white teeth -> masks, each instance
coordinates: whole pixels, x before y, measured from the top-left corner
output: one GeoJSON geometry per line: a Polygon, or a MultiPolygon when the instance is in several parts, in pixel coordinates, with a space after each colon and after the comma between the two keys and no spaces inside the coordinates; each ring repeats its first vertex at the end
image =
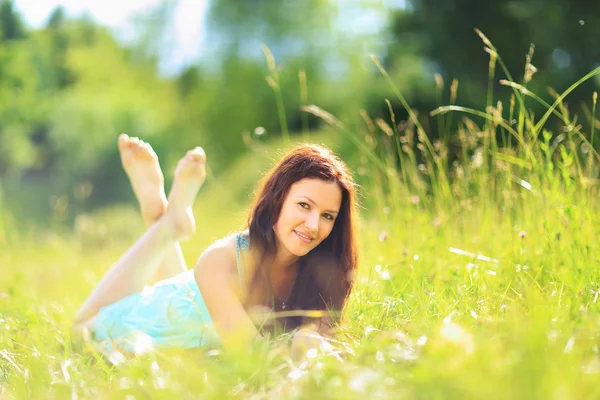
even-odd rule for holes
{"type": "Polygon", "coordinates": [[[299,236],[308,240],[312,240],[312,238],[306,236],[296,231],[295,231],[299,236]]]}

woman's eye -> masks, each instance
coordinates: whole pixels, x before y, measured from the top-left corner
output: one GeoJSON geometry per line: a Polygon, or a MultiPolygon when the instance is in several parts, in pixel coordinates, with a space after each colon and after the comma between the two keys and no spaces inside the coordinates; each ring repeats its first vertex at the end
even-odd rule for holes
{"type": "Polygon", "coordinates": [[[329,220],[333,220],[334,219],[332,215],[330,214],[324,214],[324,217],[329,220]]]}
{"type": "Polygon", "coordinates": [[[306,203],[302,202],[298,204],[303,208],[308,209],[309,209],[309,205],[306,203]]]}

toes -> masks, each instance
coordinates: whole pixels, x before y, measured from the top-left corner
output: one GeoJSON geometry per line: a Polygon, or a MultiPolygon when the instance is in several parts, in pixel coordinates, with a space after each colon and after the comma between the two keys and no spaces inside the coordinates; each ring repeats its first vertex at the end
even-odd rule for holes
{"type": "Polygon", "coordinates": [[[178,161],[178,167],[183,168],[187,170],[194,170],[199,169],[198,171],[201,176],[205,174],[206,159],[206,155],[204,151],[201,147],[197,147],[187,152],[185,156],[178,161]]]}
{"type": "Polygon", "coordinates": [[[131,138],[130,147],[132,149],[138,154],[146,154],[148,153],[152,155],[154,152],[150,144],[136,137],[135,138],[131,138]]]}
{"type": "Polygon", "coordinates": [[[131,139],[131,147],[135,148],[136,149],[140,148],[143,142],[138,138],[136,137],[132,138],[131,139]]]}
{"type": "Polygon", "coordinates": [[[190,150],[185,154],[188,155],[198,154],[202,154],[204,155],[205,153],[203,149],[203,148],[198,146],[191,150],[190,150]]]}
{"type": "Polygon", "coordinates": [[[206,162],[206,155],[202,147],[196,147],[186,153],[186,157],[184,157],[184,159],[188,159],[193,162],[197,162],[204,163],[206,162]]]}
{"type": "Polygon", "coordinates": [[[134,150],[140,146],[141,145],[140,142],[141,142],[139,138],[135,137],[128,137],[128,148],[130,149],[134,149],[134,150]]]}
{"type": "Polygon", "coordinates": [[[118,142],[118,146],[120,151],[127,149],[130,142],[130,139],[128,135],[124,133],[123,133],[119,135],[118,142]]]}
{"type": "Polygon", "coordinates": [[[149,143],[144,142],[144,147],[147,151],[152,157],[157,157],[156,153],[155,152],[149,143]]]}
{"type": "Polygon", "coordinates": [[[142,140],[137,137],[130,137],[126,134],[122,133],[119,137],[118,141],[119,151],[122,152],[129,150],[138,157],[143,157],[149,155],[153,158],[157,158],[156,154],[152,148],[150,144],[142,140]]]}
{"type": "Polygon", "coordinates": [[[123,133],[119,136],[118,144],[119,142],[119,148],[121,151],[128,150],[126,149],[134,150],[140,147],[144,142],[142,142],[139,138],[135,137],[129,137],[127,134],[123,133]]]}

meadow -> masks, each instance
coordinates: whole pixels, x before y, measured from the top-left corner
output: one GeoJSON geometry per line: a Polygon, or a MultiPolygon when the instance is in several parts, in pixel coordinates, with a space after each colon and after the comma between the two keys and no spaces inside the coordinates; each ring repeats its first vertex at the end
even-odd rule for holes
{"type": "MultiPolygon", "coordinates": [[[[590,98],[592,113],[585,132],[566,106],[568,95],[579,83],[600,73],[598,68],[561,95],[557,94],[544,115],[532,116],[526,104],[544,101],[525,88],[535,71],[528,62],[523,82],[503,81],[514,92],[509,104],[495,103],[492,91],[483,110],[473,110],[454,105],[458,83],[448,86],[438,77],[438,89],[447,102],[429,117],[441,133],[434,140],[411,111],[408,121],[372,119],[364,112],[361,128],[351,128],[315,105],[304,108],[330,125],[323,133],[312,132],[308,140],[331,145],[350,141],[359,151],[348,160],[361,186],[361,263],[343,323],[332,342],[339,349],[343,362],[311,351],[304,362],[291,362],[284,338],[256,345],[240,358],[220,351],[168,351],[149,349],[136,356],[118,353],[102,356],[91,344],[71,341],[69,325],[76,308],[115,259],[144,231],[143,223],[134,206],[119,206],[77,216],[73,224],[41,232],[22,232],[8,211],[0,212],[0,398],[122,398],[126,399],[165,398],[258,398],[555,399],[600,398],[600,316],[598,298],[600,294],[598,173],[599,157],[594,147],[596,94],[590,98]],[[444,129],[460,119],[457,132],[444,129]]],[[[217,179],[209,179],[194,208],[199,232],[182,246],[190,267],[208,243],[243,226],[254,184],[289,140],[251,143],[253,149],[217,179]]],[[[490,82],[503,63],[493,46],[483,38],[491,56],[490,82]]],[[[390,96],[404,104],[404,99],[390,78],[390,96]]],[[[66,210],[58,204],[55,208],[57,215],[66,210]]]]}

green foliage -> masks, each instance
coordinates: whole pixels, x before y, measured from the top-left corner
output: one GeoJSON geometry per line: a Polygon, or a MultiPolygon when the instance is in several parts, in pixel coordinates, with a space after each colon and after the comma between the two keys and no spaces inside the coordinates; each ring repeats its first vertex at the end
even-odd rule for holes
{"type": "MultiPolygon", "coordinates": [[[[433,107],[458,101],[465,106],[501,110],[508,125],[498,124],[483,147],[494,152],[515,146],[527,129],[539,137],[541,128],[529,129],[530,114],[541,115],[554,100],[543,93],[550,83],[560,90],[593,67],[593,48],[587,38],[595,36],[594,7],[591,3],[535,2],[519,5],[497,2],[488,4],[412,1],[409,7],[392,10],[372,4],[342,6],[332,1],[288,2],[256,1],[244,3],[221,1],[209,3],[206,44],[200,60],[172,78],[159,74],[159,60],[167,55],[165,48],[173,21],[175,2],[165,2],[139,16],[134,22],[138,41],[125,45],[116,41],[108,30],[86,18],[68,19],[60,6],[52,12],[44,29],[26,30],[11,1],[2,0],[0,18],[5,33],[0,52],[0,177],[17,206],[23,202],[18,193],[30,193],[24,186],[40,187],[37,209],[49,211],[48,200],[52,195],[72,197],[73,187],[88,182],[97,190],[90,207],[125,198],[127,184],[115,163],[118,157],[113,143],[120,131],[151,140],[168,171],[185,150],[201,144],[211,156],[212,173],[219,174],[248,149],[248,138],[264,132],[259,141],[268,141],[285,135],[306,137],[322,123],[314,115],[301,111],[302,106],[316,104],[347,122],[348,129],[358,133],[365,122],[363,108],[374,123],[368,134],[380,148],[403,148],[408,144],[382,137],[377,120],[389,121],[391,109],[396,120],[391,129],[415,129],[411,108],[430,137],[430,147],[442,146],[449,153],[440,160],[417,149],[405,160],[396,155],[396,165],[407,162],[421,164],[429,171],[440,169],[451,175],[452,164],[474,156],[475,148],[462,146],[460,118],[447,115],[426,116],[433,107]],[[388,32],[383,17],[379,31],[347,19],[358,6],[368,20],[370,11],[392,16],[388,32]],[[490,50],[504,58],[489,59],[472,29],[477,25],[497,46],[490,50]],[[370,51],[378,55],[390,79],[381,76],[368,58],[370,51]],[[518,90],[500,82],[502,78],[521,87],[524,96],[509,98],[518,90]],[[536,43],[536,52],[529,51],[525,70],[520,66],[531,41],[536,43]],[[389,90],[390,80],[402,94],[405,104],[389,90]],[[265,60],[261,43],[273,54],[272,61],[265,60]],[[533,23],[540,14],[547,16],[548,24],[533,23]],[[41,192],[41,187],[53,187],[53,193],[41,192]],[[570,66],[559,62],[570,55],[570,66]],[[435,86],[431,77],[439,71],[435,86]]],[[[579,118],[563,105],[549,113],[546,128],[557,132],[567,126],[564,115],[592,141],[595,107],[581,106],[579,99],[588,99],[596,78],[582,81],[568,99],[579,118]]],[[[491,153],[483,150],[484,166],[489,165],[491,153]]],[[[514,150],[505,152],[504,159],[515,158],[514,150]]],[[[436,190],[449,190],[446,183],[436,190]]]]}
{"type": "Polygon", "coordinates": [[[599,157],[594,148],[596,96],[589,91],[600,70],[584,65],[581,73],[543,69],[535,73],[531,52],[527,55],[523,79],[512,77],[529,45],[528,31],[540,41],[536,54],[549,54],[562,40],[564,21],[584,19],[563,41],[579,45],[572,59],[587,60],[588,40],[577,36],[580,28],[594,32],[591,2],[485,3],[412,1],[412,8],[399,12],[388,56],[370,69],[361,67],[350,43],[339,51],[352,66],[342,80],[323,72],[330,59],[316,43],[334,8],[327,2],[313,1],[307,9],[294,2],[221,2],[212,2],[211,18],[223,40],[222,54],[211,64],[192,66],[172,80],[157,75],[156,34],[148,31],[149,42],[140,48],[123,48],[106,30],[85,20],[65,20],[57,9],[47,27],[0,45],[0,178],[4,179],[0,201],[0,388],[0,398],[94,397],[215,398],[281,397],[290,398],[598,398],[600,244],[598,188],[599,157]],[[111,264],[144,229],[135,209],[121,205],[90,213],[89,202],[116,201],[123,188],[131,198],[116,152],[116,136],[122,131],[148,139],[158,151],[165,174],[185,150],[198,144],[205,146],[213,172],[194,209],[199,229],[193,240],[182,245],[190,265],[204,247],[242,225],[254,184],[279,152],[292,144],[278,139],[283,120],[293,135],[320,120],[336,132],[311,131],[310,140],[329,144],[347,160],[362,186],[362,260],[345,321],[333,343],[343,353],[344,363],[314,353],[304,364],[292,363],[287,352],[287,338],[257,345],[240,360],[215,351],[150,351],[142,355],[101,354],[91,345],[71,340],[69,326],[74,311],[111,264]],[[444,77],[460,77],[462,98],[473,98],[474,107],[456,105],[458,83],[427,86],[422,53],[443,65],[444,77]],[[590,128],[582,126],[565,102],[593,97],[590,128]],[[286,49],[286,39],[297,39],[309,48],[305,59],[286,49]],[[261,40],[273,51],[273,61],[251,53],[261,40]],[[547,101],[538,89],[550,83],[564,91],[547,101]],[[51,229],[39,228],[39,211],[49,208],[51,229]],[[265,127],[271,142],[250,135],[258,125],[265,127]],[[440,107],[423,119],[432,98],[440,107]],[[550,24],[532,23],[542,12],[550,24]],[[306,88],[301,88],[299,71],[306,71],[306,88]],[[485,30],[477,40],[471,24],[485,30]],[[489,55],[479,60],[481,41],[489,55]],[[531,112],[530,104],[538,104],[542,112],[531,112]],[[19,216],[27,212],[36,225],[19,216]],[[507,92],[513,99],[499,102],[507,92]]]}
{"type": "MultiPolygon", "coordinates": [[[[525,151],[510,158],[492,156],[492,163],[502,167],[483,176],[481,161],[467,158],[448,193],[420,189],[428,176],[408,157],[402,172],[408,181],[395,185],[390,172],[371,161],[351,160],[351,168],[358,172],[366,202],[360,229],[363,240],[361,265],[347,311],[347,319],[332,344],[340,349],[344,362],[312,353],[305,363],[294,363],[289,359],[287,337],[259,344],[238,359],[219,351],[151,350],[137,356],[115,352],[104,356],[90,344],[70,340],[69,322],[76,308],[111,264],[144,229],[134,208],[115,208],[99,213],[81,213],[72,234],[47,233],[43,238],[23,237],[9,245],[0,238],[0,265],[11,265],[0,278],[0,393],[7,398],[71,396],[105,398],[130,396],[160,398],[248,398],[252,396],[298,398],[489,398],[596,398],[600,359],[598,352],[598,284],[600,277],[598,206],[598,189],[576,178],[581,155],[574,151],[570,137],[557,144],[552,132],[545,130],[531,159],[525,151]],[[490,195],[490,186],[496,188],[498,195],[490,195]]],[[[199,229],[193,240],[183,245],[190,265],[204,246],[243,224],[245,203],[258,177],[284,146],[277,144],[246,155],[201,193],[194,211],[199,229]]],[[[381,140],[373,150],[369,142],[359,142],[361,155],[382,154],[382,162],[392,162],[381,140]]],[[[481,128],[473,123],[462,133],[475,149],[482,147],[481,128]]],[[[332,133],[326,137],[314,135],[314,141],[340,142],[332,133]]],[[[407,145],[414,149],[426,139],[415,136],[407,145]]]]}
{"type": "Polygon", "coordinates": [[[107,30],[96,26],[86,19],[74,20],[65,19],[62,10],[57,8],[51,17],[47,27],[31,33],[26,40],[8,42],[0,47],[0,80],[2,88],[0,92],[0,176],[5,178],[11,208],[18,212],[21,202],[39,211],[29,215],[38,218],[46,214],[51,196],[67,196],[69,201],[75,201],[73,187],[89,181],[98,195],[90,205],[96,205],[119,198],[120,186],[114,182],[116,150],[114,144],[119,132],[126,132],[131,135],[149,138],[171,134],[179,108],[179,97],[173,84],[157,75],[155,64],[149,62],[132,62],[130,53],[119,45],[107,30]],[[28,190],[23,184],[39,188],[36,205],[22,198],[28,190]]]}
{"type": "MultiPolygon", "coordinates": [[[[209,22],[218,23],[207,42],[221,45],[216,53],[207,52],[207,61],[191,66],[174,78],[160,76],[158,65],[173,15],[173,4],[166,3],[139,16],[135,22],[138,37],[136,43],[126,46],[115,41],[110,32],[86,18],[68,19],[62,7],[54,9],[43,29],[33,30],[17,41],[11,40],[0,48],[0,100],[3,106],[0,112],[0,177],[4,178],[11,200],[10,207],[17,211],[21,204],[32,205],[25,195],[37,199],[35,219],[42,215],[52,196],[66,197],[71,202],[75,201],[72,189],[81,184],[91,183],[95,195],[87,206],[95,206],[125,197],[126,183],[115,162],[118,158],[114,143],[120,131],[151,140],[168,171],[189,147],[203,145],[211,156],[211,168],[218,173],[248,149],[248,140],[255,132],[267,132],[261,139],[278,138],[283,127],[292,134],[314,128],[318,120],[299,110],[302,104],[319,101],[333,111],[343,113],[360,107],[364,82],[358,83],[365,74],[354,67],[352,75],[329,85],[325,70],[328,63],[346,60],[356,62],[357,57],[344,50],[329,54],[337,43],[320,43],[337,10],[326,2],[317,2],[307,7],[287,2],[248,8],[239,12],[225,2],[215,2],[211,4],[209,22]],[[259,49],[261,42],[272,48],[278,68],[271,71],[259,49]],[[277,76],[277,86],[267,80],[277,76]],[[32,197],[30,187],[39,189],[32,197]]],[[[16,21],[19,17],[13,12],[11,1],[3,5],[16,21]]]]}
{"type": "Polygon", "coordinates": [[[2,87],[0,94],[0,143],[0,175],[14,171],[35,166],[37,160],[35,146],[30,140],[38,116],[36,110],[36,92],[38,83],[35,72],[34,66],[31,61],[31,47],[23,45],[17,42],[8,42],[0,46],[0,66],[1,70],[0,79],[2,87]]]}
{"type": "MultiPolygon", "coordinates": [[[[528,72],[522,68],[530,45],[535,45],[535,57],[532,62],[538,68],[535,78],[530,84],[532,90],[543,97],[548,97],[546,91],[550,86],[560,93],[571,83],[597,66],[597,48],[591,39],[599,34],[599,3],[586,1],[538,0],[523,2],[460,0],[411,0],[409,8],[396,11],[392,30],[394,39],[388,61],[390,70],[403,49],[409,49],[432,62],[432,73],[439,73],[448,81],[457,78],[460,84],[459,102],[467,106],[478,106],[484,102],[488,93],[488,81],[487,76],[489,59],[482,49],[480,39],[472,33],[474,28],[478,28],[494,43],[503,58],[508,71],[515,76],[515,82],[526,83],[528,72]]],[[[597,85],[597,81],[587,81],[574,93],[570,105],[579,109],[582,101],[589,104],[589,95],[597,85]]],[[[500,86],[497,80],[492,84],[501,95],[500,100],[507,103],[510,92],[500,86]]],[[[536,113],[545,111],[539,104],[528,104],[536,113]]],[[[499,79],[509,77],[498,74],[499,79]]]]}
{"type": "Polygon", "coordinates": [[[6,42],[14,40],[22,39],[26,37],[26,31],[23,23],[14,9],[14,4],[13,0],[2,0],[0,3],[0,42],[6,42]]]}

